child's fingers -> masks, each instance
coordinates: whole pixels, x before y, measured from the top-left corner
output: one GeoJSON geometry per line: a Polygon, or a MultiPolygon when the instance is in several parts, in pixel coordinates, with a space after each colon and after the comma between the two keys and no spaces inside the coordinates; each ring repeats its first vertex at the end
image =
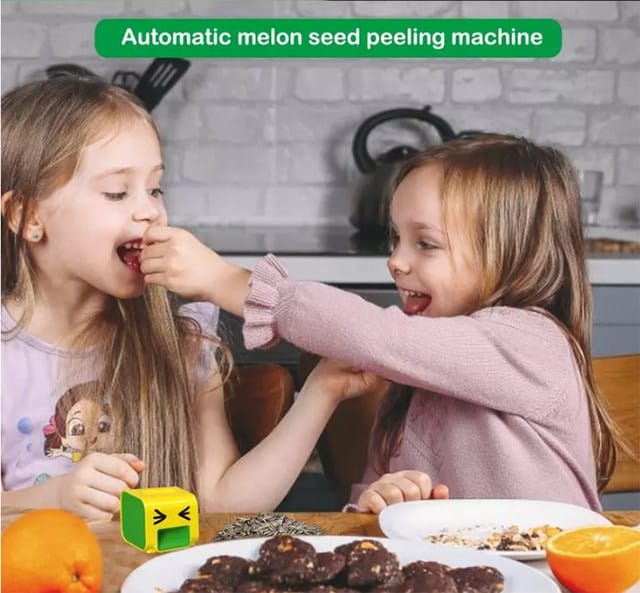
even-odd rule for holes
{"type": "Polygon", "coordinates": [[[119,494],[115,495],[104,491],[103,490],[89,487],[83,491],[82,500],[83,505],[88,505],[94,510],[94,514],[108,514],[110,515],[118,511],[120,502],[119,501],[119,494]]]}
{"type": "Polygon", "coordinates": [[[144,462],[135,455],[128,453],[118,453],[113,455],[122,459],[128,463],[133,469],[139,473],[144,470],[145,465],[144,462]]]}
{"type": "Polygon", "coordinates": [[[358,507],[360,512],[379,514],[387,505],[387,504],[383,497],[378,493],[371,489],[367,489],[361,496],[358,503],[358,507]]]}
{"type": "Polygon", "coordinates": [[[97,471],[93,471],[84,478],[85,485],[92,489],[99,491],[111,496],[119,497],[122,491],[136,486],[139,480],[139,476],[130,466],[129,469],[135,477],[135,479],[130,479],[126,481],[108,474],[97,471]]]}
{"type": "Polygon", "coordinates": [[[413,470],[406,470],[398,472],[399,476],[410,481],[416,485],[419,490],[419,498],[411,498],[411,500],[427,499],[431,497],[433,485],[429,475],[424,472],[413,470]]]}
{"type": "Polygon", "coordinates": [[[107,455],[94,454],[97,456],[90,455],[86,459],[93,457],[91,464],[99,473],[103,474],[106,478],[110,478],[122,481],[127,485],[132,488],[136,486],[139,480],[139,474],[131,467],[130,463],[117,454],[107,455]]]}
{"type": "Polygon", "coordinates": [[[140,270],[144,275],[162,273],[165,271],[166,265],[164,258],[148,258],[142,259],[141,257],[140,262],[140,270]]]}
{"type": "Polygon", "coordinates": [[[173,237],[175,233],[175,229],[171,227],[165,226],[161,226],[151,225],[146,231],[143,236],[143,244],[147,244],[167,241],[173,237]]]}
{"type": "Polygon", "coordinates": [[[411,501],[420,500],[424,498],[429,498],[431,494],[431,490],[430,483],[426,496],[423,495],[420,485],[410,479],[398,476],[393,482],[393,485],[400,490],[402,497],[400,501],[396,500],[393,502],[411,501]]]}
{"type": "Polygon", "coordinates": [[[394,482],[381,480],[373,483],[369,488],[379,494],[387,504],[393,504],[404,501],[404,494],[401,488],[394,482]]]}
{"type": "Polygon", "coordinates": [[[449,499],[449,490],[447,486],[443,484],[437,484],[433,489],[432,498],[437,499],[449,499]]]}
{"type": "Polygon", "coordinates": [[[157,258],[163,258],[169,253],[170,249],[170,243],[166,242],[161,243],[156,243],[144,245],[141,251],[140,258],[141,261],[157,258]]]}

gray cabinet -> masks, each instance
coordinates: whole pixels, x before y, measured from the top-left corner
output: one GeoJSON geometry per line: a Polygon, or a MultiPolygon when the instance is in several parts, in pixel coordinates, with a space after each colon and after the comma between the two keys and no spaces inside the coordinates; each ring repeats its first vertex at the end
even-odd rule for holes
{"type": "Polygon", "coordinates": [[[593,321],[592,352],[595,357],[640,353],[640,286],[634,285],[598,285],[593,287],[594,314],[593,321]]]}

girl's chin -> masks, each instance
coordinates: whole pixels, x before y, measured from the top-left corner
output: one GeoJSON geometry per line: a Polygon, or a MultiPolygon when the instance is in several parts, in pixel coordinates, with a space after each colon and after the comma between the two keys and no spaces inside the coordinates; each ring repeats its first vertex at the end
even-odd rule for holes
{"type": "Polygon", "coordinates": [[[146,289],[146,285],[142,276],[140,276],[140,280],[136,282],[129,282],[124,285],[120,285],[114,290],[109,291],[109,294],[113,297],[124,300],[137,298],[143,295],[146,289]]]}

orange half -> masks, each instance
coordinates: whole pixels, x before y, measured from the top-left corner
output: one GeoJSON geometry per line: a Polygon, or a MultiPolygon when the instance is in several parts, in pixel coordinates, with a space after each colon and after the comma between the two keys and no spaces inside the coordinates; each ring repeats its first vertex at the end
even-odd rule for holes
{"type": "Polygon", "coordinates": [[[621,593],[635,584],[640,578],[640,530],[622,526],[609,525],[568,530],[556,534],[547,541],[546,548],[547,561],[553,573],[563,586],[575,593],[621,593]]]}

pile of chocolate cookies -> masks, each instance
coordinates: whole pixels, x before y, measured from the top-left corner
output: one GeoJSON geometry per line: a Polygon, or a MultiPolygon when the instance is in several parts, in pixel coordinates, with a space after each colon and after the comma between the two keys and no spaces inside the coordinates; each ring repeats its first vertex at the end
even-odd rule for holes
{"type": "Polygon", "coordinates": [[[395,554],[387,550],[380,541],[358,540],[336,547],[333,552],[317,552],[311,544],[290,535],[279,535],[266,540],[261,547],[256,561],[233,556],[213,556],[200,567],[197,577],[185,580],[177,593],[406,593],[501,593],[504,589],[504,577],[496,568],[485,566],[474,566],[462,568],[453,568],[440,563],[428,561],[416,561],[401,567],[395,554]]]}

